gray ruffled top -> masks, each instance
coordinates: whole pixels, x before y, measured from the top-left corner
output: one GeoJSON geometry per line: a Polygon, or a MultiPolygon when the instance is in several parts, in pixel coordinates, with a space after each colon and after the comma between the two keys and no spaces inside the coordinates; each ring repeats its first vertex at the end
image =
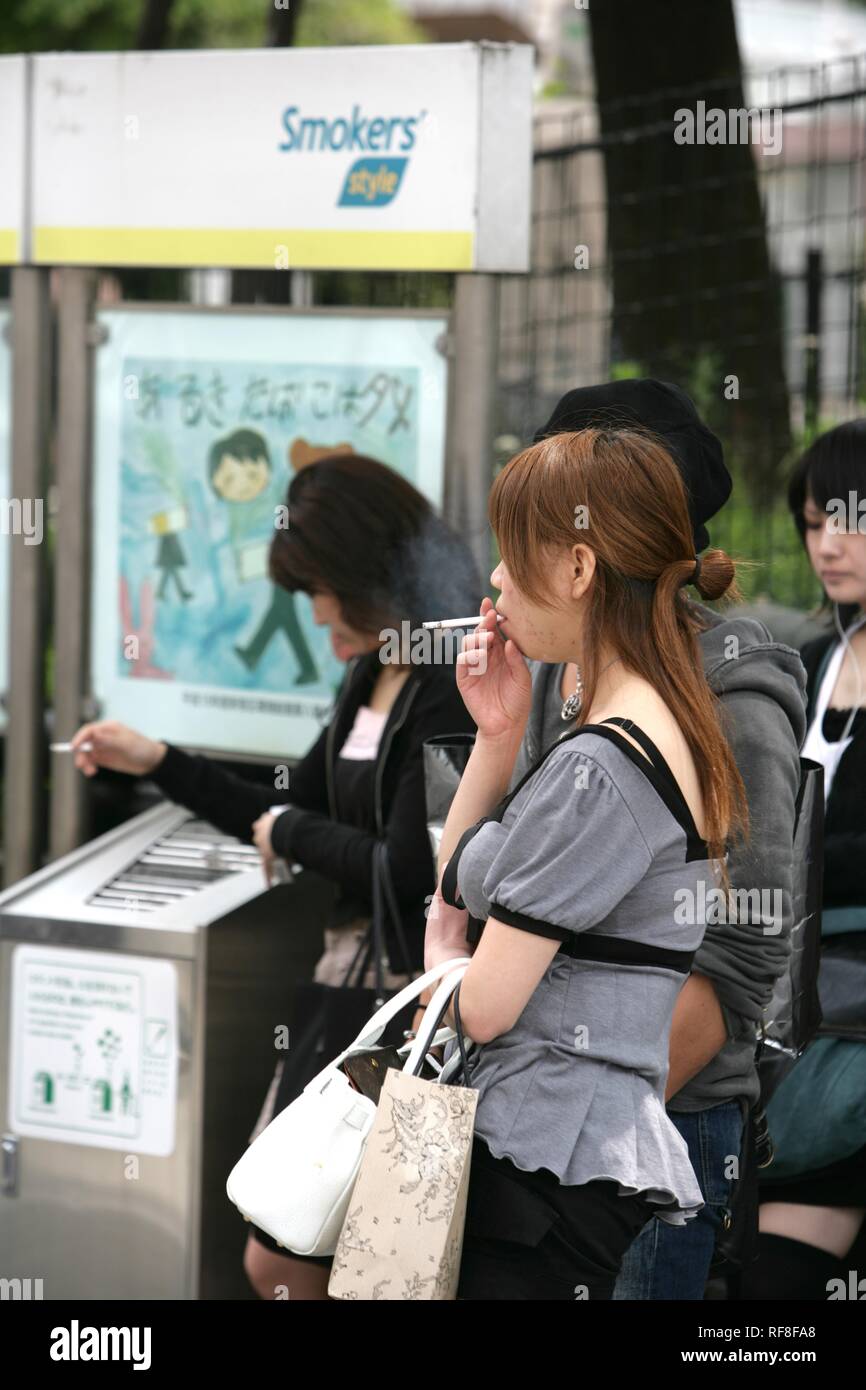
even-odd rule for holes
{"type": "MultiPolygon", "coordinates": [[[[617,1181],[621,1195],[644,1194],[648,1201],[667,1207],[658,1217],[677,1226],[696,1216],[704,1203],[685,1142],[666,1113],[664,1097],[672,1013],[686,974],[666,966],[582,960],[557,952],[513,1029],[475,1050],[470,1083],[480,1091],[475,1128],[496,1157],[507,1157],[521,1170],[549,1169],[566,1185],[601,1179],[617,1181]]],[[[584,932],[623,938],[685,953],[696,950],[705,931],[701,908],[718,884],[717,869],[689,814],[639,752],[589,730],[558,746],[508,805],[501,822],[485,823],[463,849],[458,866],[458,888],[471,914],[567,941],[584,932]]]]}

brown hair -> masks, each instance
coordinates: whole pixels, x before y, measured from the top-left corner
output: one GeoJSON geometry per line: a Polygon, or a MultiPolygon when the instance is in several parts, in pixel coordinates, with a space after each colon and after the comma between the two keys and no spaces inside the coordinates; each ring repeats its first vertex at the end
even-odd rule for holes
{"type": "Polygon", "coordinates": [[[383,638],[382,630],[407,621],[414,632],[422,622],[453,612],[471,612],[480,606],[481,584],[472,555],[465,543],[438,515],[423,494],[393,468],[371,457],[353,453],[321,454],[307,461],[292,479],[287,496],[290,525],[275,530],[270,550],[270,578],[288,591],[329,592],[337,598],[343,620],[353,629],[383,638]]]}
{"type": "Polygon", "coordinates": [[[343,620],[356,631],[374,634],[395,622],[400,615],[393,591],[395,550],[409,537],[416,537],[433,510],[425,497],[395,470],[370,457],[352,452],[327,455],[310,461],[292,478],[287,495],[291,525],[275,531],[270,551],[270,578],[288,591],[329,591],[338,599],[343,620]]]}
{"type": "Polygon", "coordinates": [[[551,553],[585,542],[595,553],[596,567],[589,595],[585,648],[581,671],[584,684],[583,721],[592,707],[598,676],[598,652],[602,639],[615,650],[625,666],[651,684],[668,706],[693,754],[704,804],[708,844],[713,858],[723,859],[725,843],[734,831],[748,833],[748,814],[743,783],[720,723],[718,703],[704,676],[697,635],[702,625],[684,598],[683,585],[691,580],[704,598],[737,597],[734,563],[723,550],[710,550],[701,558],[698,581],[692,580],[695,564],[693,534],[682,476],[662,441],[651,433],[635,428],[591,428],[554,435],[516,455],[496,478],[489,499],[489,518],[511,577],[529,599],[544,607],[552,607],[545,593],[544,563],[551,553]]]}

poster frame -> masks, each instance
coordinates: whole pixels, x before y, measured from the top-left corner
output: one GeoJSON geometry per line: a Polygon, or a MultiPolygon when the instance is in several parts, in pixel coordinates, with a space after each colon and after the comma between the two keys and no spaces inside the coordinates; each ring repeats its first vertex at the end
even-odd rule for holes
{"type": "MultiPolygon", "coordinates": [[[[444,321],[445,327],[434,345],[445,361],[445,389],[442,456],[439,496],[430,500],[440,514],[445,514],[450,483],[449,466],[452,444],[455,377],[453,294],[449,305],[436,308],[406,308],[397,306],[233,304],[197,304],[186,302],[121,300],[114,304],[97,304],[94,311],[108,310],[131,316],[160,314],[226,317],[321,318],[405,321],[409,320],[444,321]]],[[[88,647],[85,664],[86,678],[83,702],[88,720],[117,717],[107,709],[94,687],[94,625],[92,621],[95,569],[92,555],[88,577],[88,647]]],[[[175,745],[185,751],[228,763],[270,766],[277,756],[290,767],[296,764],[300,756],[277,751],[271,754],[215,748],[211,745],[177,741],[175,745]]],[[[98,369],[94,360],[89,398],[92,417],[91,440],[91,506],[95,515],[96,497],[96,459],[99,430],[96,398],[98,369]]],[[[103,325],[96,319],[93,324],[92,343],[96,349],[106,340],[103,325]]],[[[93,545],[99,544],[94,532],[93,545]]]]}

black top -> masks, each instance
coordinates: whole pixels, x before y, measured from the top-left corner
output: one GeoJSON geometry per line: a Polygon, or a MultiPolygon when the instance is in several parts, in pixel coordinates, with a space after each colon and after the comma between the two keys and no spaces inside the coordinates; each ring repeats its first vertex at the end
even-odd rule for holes
{"type": "MultiPolygon", "coordinates": [[[[823,903],[825,907],[860,906],[866,904],[866,710],[861,710],[855,717],[851,732],[852,741],[841,758],[835,773],[825,811],[824,871],[823,903]]],[[[817,676],[824,657],[839,641],[835,631],[806,643],[801,653],[807,676],[808,720],[813,720],[818,690],[817,676]]],[[[823,725],[824,738],[833,741],[841,736],[851,710],[827,709],[823,725]]]]}
{"type": "MultiPolygon", "coordinates": [[[[335,881],[338,891],[333,923],[372,912],[373,853],[378,839],[386,841],[392,881],[413,963],[422,966],[426,901],[435,889],[435,867],[427,828],[422,743],[433,736],[476,731],[457,689],[452,666],[413,666],[387,717],[370,780],[353,778],[348,796],[338,776],[338,757],[360,706],[367,704],[380,666],[376,651],[349,663],[330,722],[302,760],[290,770],[287,792],[236,775],[201,755],[188,754],[172,744],[151,779],[166,795],[246,843],[252,843],[252,823],[272,805],[286,801],[291,808],[275,819],[271,839],[276,854],[335,881]]],[[[391,960],[398,960],[397,941],[389,923],[385,942],[391,960]]]]}

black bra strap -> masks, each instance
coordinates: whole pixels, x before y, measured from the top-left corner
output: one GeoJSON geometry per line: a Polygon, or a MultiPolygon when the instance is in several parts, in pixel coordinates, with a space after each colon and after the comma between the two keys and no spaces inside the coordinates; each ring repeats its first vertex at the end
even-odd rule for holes
{"type": "Polygon", "coordinates": [[[645,732],[631,720],[623,717],[612,716],[600,722],[615,725],[623,729],[642,747],[656,767],[670,772],[669,766],[658,748],[645,732]]]}
{"type": "Polygon", "coordinates": [[[667,800],[672,810],[676,807],[679,812],[678,818],[689,839],[697,845],[707,844],[700,835],[686,799],[667,762],[656,746],[643,731],[631,721],[620,717],[611,717],[597,724],[583,726],[583,730],[590,730],[612,739],[652,781],[654,775],[668,792],[667,800]],[[622,726],[645,750],[652,761],[648,764],[615,729],[607,728],[611,724],[622,726]]]}

